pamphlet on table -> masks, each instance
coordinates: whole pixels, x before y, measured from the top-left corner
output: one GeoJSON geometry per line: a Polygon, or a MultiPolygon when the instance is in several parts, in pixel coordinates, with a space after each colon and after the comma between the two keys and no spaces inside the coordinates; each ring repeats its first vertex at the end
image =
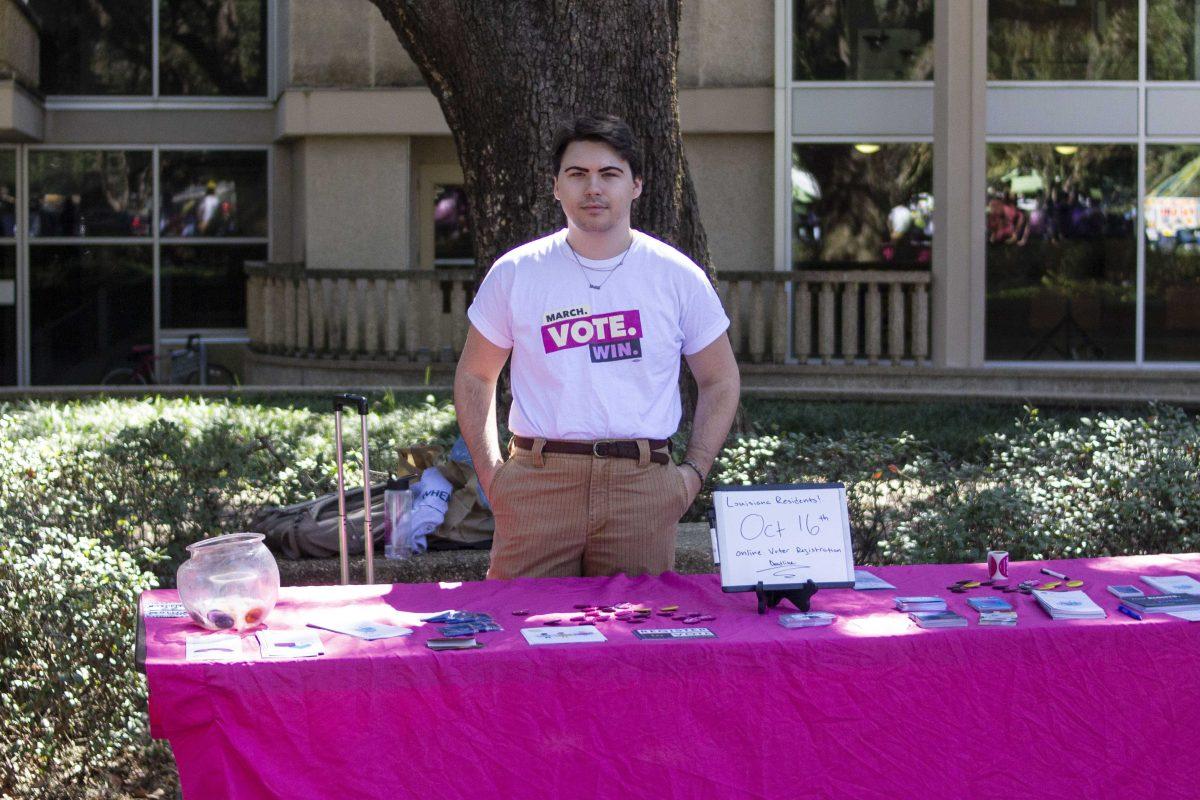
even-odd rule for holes
{"type": "Polygon", "coordinates": [[[363,640],[370,641],[411,635],[413,631],[409,628],[369,621],[355,621],[351,620],[341,621],[334,619],[324,619],[320,621],[308,623],[309,627],[317,628],[358,638],[363,640]]]}
{"type": "Polygon", "coordinates": [[[1176,575],[1174,576],[1140,576],[1141,580],[1164,594],[1193,594],[1200,595],[1200,581],[1190,576],[1184,575],[1176,575]]]}
{"type": "Polygon", "coordinates": [[[1103,619],[1107,616],[1106,612],[1086,595],[1083,591],[1077,590],[1063,592],[1034,590],[1032,594],[1040,606],[1055,620],[1066,619],[1103,619]]]}
{"type": "Polygon", "coordinates": [[[859,591],[879,590],[888,589],[895,589],[895,586],[873,574],[864,570],[859,569],[854,571],[854,590],[859,591]]]}

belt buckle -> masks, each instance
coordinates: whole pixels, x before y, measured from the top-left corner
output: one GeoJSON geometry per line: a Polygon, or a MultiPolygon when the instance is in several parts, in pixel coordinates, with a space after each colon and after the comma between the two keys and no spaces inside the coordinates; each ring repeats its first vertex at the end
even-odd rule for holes
{"type": "Polygon", "coordinates": [[[597,449],[602,445],[606,446],[611,444],[617,440],[605,439],[603,440],[597,440],[593,442],[592,449],[592,455],[596,458],[605,458],[609,457],[606,452],[604,454],[597,449]]]}

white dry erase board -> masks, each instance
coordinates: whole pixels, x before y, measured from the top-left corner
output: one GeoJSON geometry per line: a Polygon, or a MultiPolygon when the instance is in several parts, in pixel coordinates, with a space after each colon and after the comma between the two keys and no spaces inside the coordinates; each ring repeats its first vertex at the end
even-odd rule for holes
{"type": "Polygon", "coordinates": [[[719,486],[713,494],[722,589],[728,592],[753,591],[760,581],[765,589],[798,588],[810,579],[819,586],[831,588],[854,586],[853,556],[844,485],[839,483],[749,486],[719,486]]]}

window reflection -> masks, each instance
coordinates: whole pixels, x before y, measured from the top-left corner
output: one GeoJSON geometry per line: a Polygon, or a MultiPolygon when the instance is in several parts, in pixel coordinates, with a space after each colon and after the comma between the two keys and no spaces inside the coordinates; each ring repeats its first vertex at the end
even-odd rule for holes
{"type": "Polygon", "coordinates": [[[133,346],[152,342],[152,248],[148,246],[63,246],[35,245],[30,247],[31,378],[34,384],[97,384],[111,368],[122,365],[133,346]]]}
{"type": "Polygon", "coordinates": [[[932,80],[933,76],[933,0],[795,0],[793,22],[793,79],[799,81],[826,80],[886,81],[932,80]]]}
{"type": "Polygon", "coordinates": [[[152,185],[151,153],[139,151],[80,151],[34,151],[29,154],[29,182],[30,234],[35,237],[66,237],[145,236],[150,234],[152,185]]]}
{"type": "Polygon", "coordinates": [[[988,78],[995,80],[1137,80],[1138,1],[1132,0],[988,0],[988,78]]]}
{"type": "Polygon", "coordinates": [[[244,265],[247,260],[267,260],[266,245],[242,246],[205,245],[197,247],[163,246],[160,261],[161,325],[165,328],[240,328],[246,326],[245,280],[244,265]]]}
{"type": "Polygon", "coordinates": [[[9,238],[15,236],[16,213],[16,192],[15,152],[0,150],[0,238],[9,238]]]}
{"type": "Polygon", "coordinates": [[[928,268],[931,258],[933,229],[932,150],[930,144],[861,144],[856,145],[828,144],[794,145],[792,181],[793,264],[796,269],[842,268],[852,261],[854,265],[869,264],[886,268],[928,268]]]}
{"type": "Polygon", "coordinates": [[[436,189],[434,213],[434,266],[460,266],[474,261],[474,238],[470,227],[468,198],[462,185],[437,185],[436,189]]]}
{"type": "Polygon", "coordinates": [[[1146,251],[1145,316],[1145,359],[1150,360],[1200,360],[1200,145],[1176,146],[1150,145],[1146,152],[1145,243],[1146,251]]]}
{"type": "Polygon", "coordinates": [[[160,8],[160,94],[167,95],[212,96],[261,96],[266,94],[266,0],[162,0],[160,8]]]}
{"type": "Polygon", "coordinates": [[[1195,0],[1148,0],[1147,74],[1149,80],[1164,81],[1197,80],[1200,76],[1198,69],[1200,38],[1196,27],[1198,10],[1195,0]]]}
{"type": "Polygon", "coordinates": [[[1136,192],[1136,148],[1123,145],[990,145],[988,151],[986,358],[998,360],[1131,360],[1134,355],[1136,241],[1133,235],[1136,192]]]}
{"type": "Polygon", "coordinates": [[[266,153],[261,151],[162,151],[160,157],[162,203],[160,221],[161,235],[169,237],[265,237],[267,233],[267,202],[266,153]]]}
{"type": "Polygon", "coordinates": [[[151,65],[151,0],[93,0],[83,3],[74,0],[29,0],[42,25],[40,44],[40,89],[48,95],[148,95],[152,92],[151,65]]]}
{"type": "Polygon", "coordinates": [[[17,380],[16,357],[16,318],[15,314],[16,302],[15,282],[16,272],[16,246],[0,246],[0,385],[14,385],[17,380]]]}

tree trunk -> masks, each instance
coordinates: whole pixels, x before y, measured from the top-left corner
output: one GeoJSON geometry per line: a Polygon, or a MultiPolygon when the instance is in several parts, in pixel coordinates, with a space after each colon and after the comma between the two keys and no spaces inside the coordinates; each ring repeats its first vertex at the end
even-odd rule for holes
{"type": "MultiPolygon", "coordinates": [[[[477,282],[500,255],[517,246],[563,227],[566,221],[552,194],[551,140],[559,123],[583,113],[610,113],[625,120],[642,143],[644,188],[632,211],[632,226],[677,247],[715,278],[682,143],[678,115],[677,70],[681,0],[369,0],[382,12],[437,98],[455,140],[469,203],[469,219],[474,236],[477,282]]],[[[691,421],[696,399],[696,385],[685,362],[680,372],[684,419],[691,421]]],[[[506,379],[502,378],[502,406],[508,403],[506,379]]]]}
{"type": "Polygon", "coordinates": [[[489,0],[370,0],[380,9],[437,97],[455,140],[468,196],[478,278],[507,250],[563,227],[566,222],[552,194],[551,142],[558,123],[581,113],[612,113],[626,120],[642,142],[645,188],[633,207],[633,226],[672,244],[712,274],[706,239],[684,155],[679,126],[676,78],[681,0],[489,0]]]}

